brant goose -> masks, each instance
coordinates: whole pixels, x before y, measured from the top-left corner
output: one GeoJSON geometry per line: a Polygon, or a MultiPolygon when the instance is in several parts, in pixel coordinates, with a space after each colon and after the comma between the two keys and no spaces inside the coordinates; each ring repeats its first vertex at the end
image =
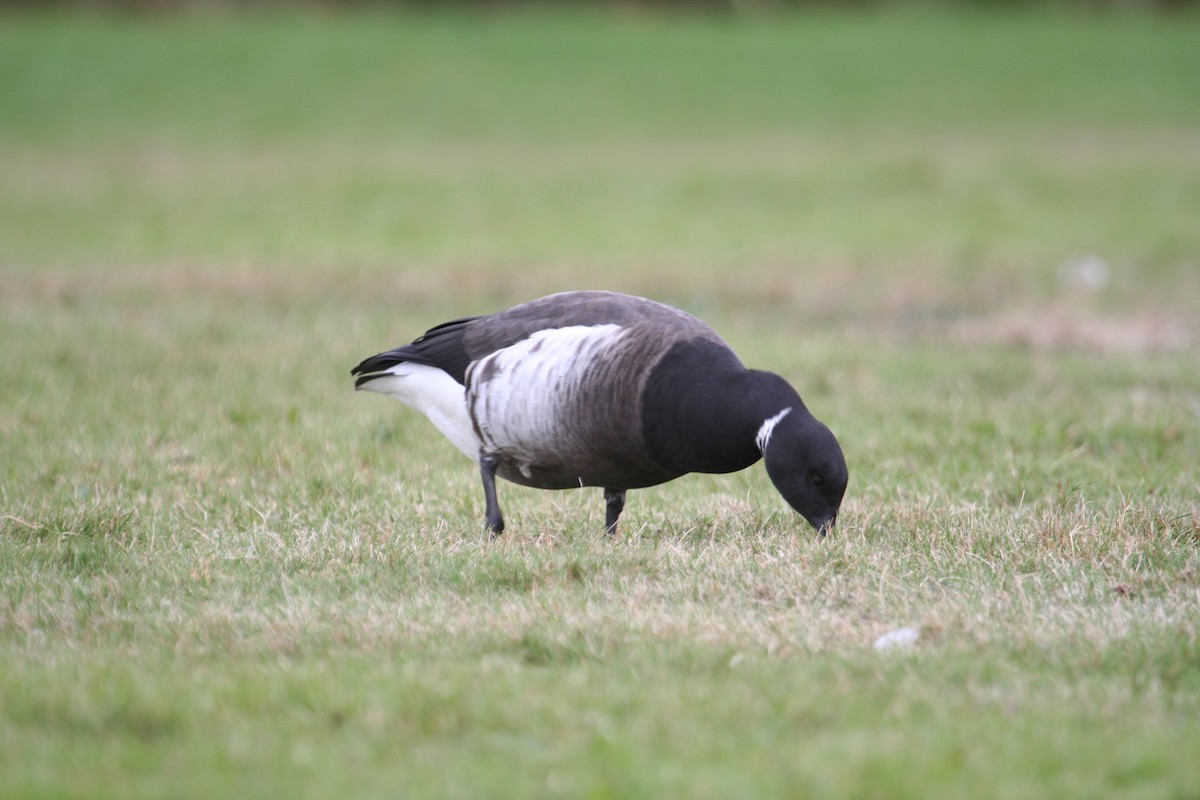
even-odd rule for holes
{"type": "Polygon", "coordinates": [[[450,441],[480,466],[486,505],[486,524],[495,534],[505,530],[495,490],[495,476],[529,487],[559,489],[593,486],[604,488],[607,532],[615,532],[627,490],[657,485],[691,472],[724,473],[742,470],[764,457],[768,475],[785,500],[822,534],[834,526],[848,477],[844,456],[833,433],[810,414],[794,388],[774,373],[748,369],[710,326],[681,310],[640,297],[602,291],[572,291],[548,296],[490,315],[457,319],[433,328],[410,344],[365,359],[352,370],[356,388],[387,394],[423,413],[450,441]]]}

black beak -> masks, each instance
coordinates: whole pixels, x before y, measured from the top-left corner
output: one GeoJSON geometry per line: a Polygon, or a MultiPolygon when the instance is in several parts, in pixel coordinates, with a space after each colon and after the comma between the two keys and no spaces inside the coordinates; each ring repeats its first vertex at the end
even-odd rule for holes
{"type": "Polygon", "coordinates": [[[809,519],[810,524],[816,529],[819,535],[823,537],[833,532],[837,518],[837,512],[824,517],[815,519],[809,519]]]}

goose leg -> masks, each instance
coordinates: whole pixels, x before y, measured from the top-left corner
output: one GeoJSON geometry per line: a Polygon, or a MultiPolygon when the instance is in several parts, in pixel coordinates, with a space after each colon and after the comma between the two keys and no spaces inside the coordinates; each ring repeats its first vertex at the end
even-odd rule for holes
{"type": "Polygon", "coordinates": [[[495,455],[481,451],[480,456],[481,474],[485,498],[485,515],[488,528],[495,536],[504,531],[504,523],[497,499],[495,483],[495,476],[498,460],[495,455]]]}
{"type": "Polygon", "coordinates": [[[606,533],[612,535],[616,533],[618,519],[624,507],[625,501],[626,490],[617,490],[606,488],[604,490],[604,496],[606,504],[606,533]]]}

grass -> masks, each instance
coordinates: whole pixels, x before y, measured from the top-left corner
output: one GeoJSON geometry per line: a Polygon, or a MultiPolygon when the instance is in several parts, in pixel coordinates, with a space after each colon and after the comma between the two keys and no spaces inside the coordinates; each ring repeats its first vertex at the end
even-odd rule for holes
{"type": "Polygon", "coordinates": [[[369,13],[164,17],[9,15],[0,18],[0,551],[0,791],[4,797],[281,796],[775,796],[1188,797],[1200,788],[1200,712],[1197,301],[1197,35],[1189,20],[1133,15],[871,13],[721,18],[543,13],[398,15],[369,13]],[[349,366],[452,315],[486,311],[556,289],[599,286],[652,294],[709,318],[749,363],[784,373],[843,441],[853,477],[837,535],[820,541],[784,507],[760,468],[631,493],[621,537],[605,539],[600,492],[542,493],[502,486],[510,533],[486,539],[475,471],[415,413],[350,391],[349,366]],[[911,651],[877,653],[874,639],[904,625],[922,631],[911,651]]]}

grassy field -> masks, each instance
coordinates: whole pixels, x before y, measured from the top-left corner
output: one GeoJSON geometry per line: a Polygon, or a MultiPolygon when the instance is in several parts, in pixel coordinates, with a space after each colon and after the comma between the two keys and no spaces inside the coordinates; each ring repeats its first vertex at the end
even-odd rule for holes
{"type": "Polygon", "coordinates": [[[726,18],[522,12],[480,15],[197,14],[189,17],[0,16],[0,797],[1100,797],[1200,797],[1200,164],[1200,28],[1195,17],[838,13],[726,18]],[[380,397],[354,395],[348,368],[452,315],[484,312],[551,291],[595,286],[647,294],[703,315],[753,364],[785,374],[843,442],[852,477],[837,534],[822,541],[785,507],[760,468],[631,493],[621,537],[605,538],[600,491],[551,493],[501,486],[510,532],[486,538],[476,471],[419,416],[380,397]],[[872,642],[901,626],[921,631],[913,648],[878,653],[872,642]]]}

